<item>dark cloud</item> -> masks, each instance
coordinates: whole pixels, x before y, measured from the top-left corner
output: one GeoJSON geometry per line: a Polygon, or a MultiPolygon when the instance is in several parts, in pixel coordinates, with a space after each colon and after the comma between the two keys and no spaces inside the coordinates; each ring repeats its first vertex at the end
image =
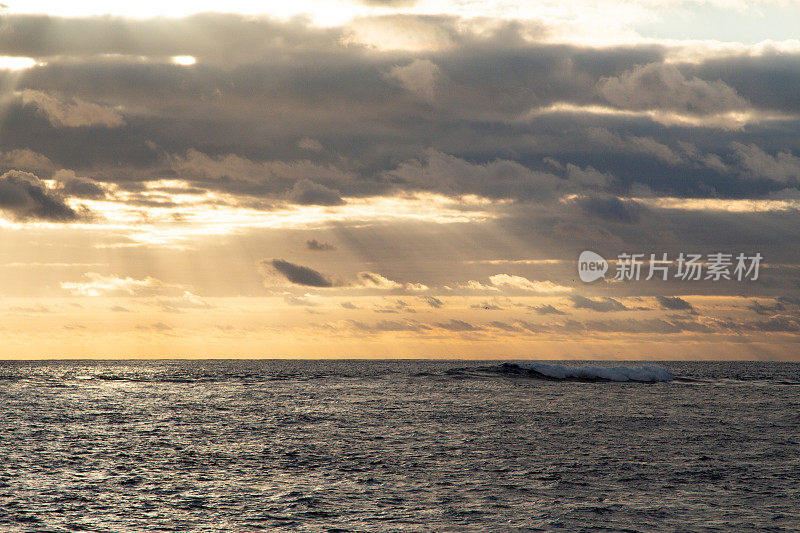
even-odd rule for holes
{"type": "MultiPolygon", "coordinates": [[[[743,130],[720,130],[687,126],[665,127],[648,116],[598,115],[576,111],[541,111],[556,103],[587,105],[610,103],[626,109],[673,111],[701,117],[715,113],[777,107],[782,100],[796,100],[791,90],[797,56],[733,57],[690,64],[664,63],[664,46],[587,47],[544,44],[530,39],[545,33],[529,23],[499,23],[491,29],[456,17],[405,15],[361,18],[349,26],[319,29],[299,19],[286,22],[235,15],[207,14],[178,19],[64,18],[10,14],[0,32],[0,53],[41,58],[48,62],[21,75],[0,134],[0,151],[29,150],[42,156],[36,164],[75,169],[81,175],[127,186],[152,176],[183,177],[205,188],[268,199],[319,205],[340,205],[343,198],[425,189],[450,195],[478,194],[492,198],[548,201],[567,193],[608,192],[623,197],[635,183],[645,184],[657,195],[713,197],[761,197],[795,182],[794,159],[800,150],[794,122],[763,122],[743,130]],[[402,27],[426,43],[442,41],[437,52],[382,51],[359,42],[359,35],[402,27]],[[169,63],[170,55],[195,55],[199,62],[190,68],[169,63]],[[725,65],[741,65],[760,76],[748,79],[725,65]]],[[[635,217],[635,211],[595,198],[585,207],[621,221],[635,217]]]]}
{"type": "Polygon", "coordinates": [[[769,154],[754,144],[745,145],[734,141],[731,145],[735,157],[739,162],[747,174],[755,178],[766,178],[781,184],[796,184],[800,179],[800,158],[787,151],[781,151],[774,155],[769,154]]]}
{"type": "Polygon", "coordinates": [[[331,251],[336,250],[336,247],[332,244],[324,242],[321,242],[316,239],[311,239],[306,241],[307,249],[315,251],[331,251]]]}
{"type": "Polygon", "coordinates": [[[442,329],[455,332],[471,332],[480,331],[484,329],[484,328],[469,323],[464,321],[455,319],[451,319],[449,322],[441,323],[437,323],[436,326],[442,329]]]}
{"type": "Polygon", "coordinates": [[[0,155],[0,165],[8,170],[16,169],[30,172],[39,175],[46,175],[54,170],[54,163],[47,157],[28,149],[14,149],[0,155]]]}
{"type": "Polygon", "coordinates": [[[324,205],[328,206],[341,205],[345,203],[341,197],[339,192],[320,184],[318,184],[306,179],[296,182],[288,196],[289,200],[300,205],[324,205]]]}
{"type": "Polygon", "coordinates": [[[763,332],[772,332],[795,333],[800,332],[800,320],[797,316],[783,315],[775,315],[766,320],[754,322],[750,325],[752,329],[763,332]]]}
{"type": "Polygon", "coordinates": [[[675,310],[679,310],[694,311],[693,307],[690,303],[683,299],[679,297],[657,296],[657,299],[660,305],[664,309],[675,310]]]}
{"type": "Polygon", "coordinates": [[[347,301],[345,302],[341,302],[340,305],[342,308],[352,310],[358,309],[360,308],[351,302],[347,301]]]}
{"type": "MultiPolygon", "coordinates": [[[[472,324],[461,320],[453,319],[447,322],[429,324],[406,320],[390,320],[369,324],[352,320],[346,321],[347,327],[370,333],[401,331],[411,331],[419,333],[430,333],[436,328],[455,333],[481,332],[491,328],[509,333],[524,335],[538,335],[542,334],[563,335],[587,334],[664,335],[674,335],[681,334],[700,335],[716,333],[741,335],[749,332],[768,333],[800,334],[800,320],[797,316],[785,315],[776,315],[762,321],[735,321],[731,319],[720,319],[706,316],[677,315],[664,318],[639,319],[628,318],[601,320],[565,320],[561,322],[535,323],[522,320],[502,321],[491,321],[484,324],[472,324]]],[[[341,326],[325,325],[329,329],[338,330],[341,326]]]]}
{"type": "Polygon", "coordinates": [[[97,199],[102,199],[106,197],[106,192],[102,187],[92,180],[77,178],[72,178],[63,182],[63,191],[66,195],[80,198],[97,199]]]}
{"type": "MultiPolygon", "coordinates": [[[[588,105],[687,114],[699,120],[718,112],[797,108],[792,82],[799,70],[796,54],[730,57],[691,63],[663,62],[669,50],[659,44],[596,48],[535,42],[545,31],[527,23],[497,23],[492,29],[451,16],[364,17],[347,26],[321,29],[299,19],[286,22],[256,17],[211,14],[180,19],[75,19],[9,15],[0,32],[0,54],[40,57],[47,63],[15,74],[15,95],[8,98],[0,140],[4,168],[46,169],[36,175],[62,181],[61,194],[102,199],[103,190],[141,191],[143,181],[156,177],[186,179],[194,190],[229,193],[229,203],[268,211],[284,204],[341,205],[346,198],[428,191],[459,198],[467,193],[514,202],[497,202],[485,208],[500,216],[486,224],[514,237],[530,250],[546,249],[554,257],[573,259],[583,248],[609,252],[651,250],[655,237],[664,248],[726,246],[767,250],[771,259],[790,258],[797,243],[797,211],[738,212],[654,208],[648,201],[661,197],[726,199],[791,197],[795,195],[800,144],[796,120],[760,120],[741,128],[719,129],[690,124],[664,125],[646,113],[587,113],[580,107],[588,105]],[[392,30],[400,25],[427,43],[443,43],[437,50],[382,50],[358,40],[366,28],[392,30]],[[169,63],[171,55],[194,55],[199,61],[190,68],[169,63]],[[87,180],[75,184],[56,175],[65,167],[87,180]],[[102,117],[82,127],[90,107],[102,117]],[[733,65],[759,75],[752,79],[737,72],[733,65]]],[[[176,207],[163,201],[133,195],[130,205],[176,207]]],[[[363,248],[382,255],[380,244],[363,248]]],[[[475,209],[453,201],[452,209],[475,209]]],[[[470,237],[488,241],[478,230],[470,237]]]]}
{"type": "Polygon", "coordinates": [[[755,300],[747,307],[751,310],[760,315],[766,315],[770,316],[786,310],[785,305],[779,300],[774,303],[774,305],[762,305],[759,301],[755,300]]]}
{"type": "Polygon", "coordinates": [[[374,305],[374,312],[379,313],[389,313],[410,312],[412,313],[416,311],[409,307],[405,301],[398,299],[393,302],[388,304],[382,305],[374,305]]]}
{"type": "Polygon", "coordinates": [[[588,214],[603,219],[616,222],[629,223],[637,222],[643,209],[637,202],[629,200],[621,200],[615,196],[607,197],[586,196],[576,200],[577,204],[588,214]]]}
{"type": "Polygon", "coordinates": [[[605,297],[598,299],[591,299],[578,295],[574,295],[569,298],[572,300],[574,308],[588,309],[599,312],[603,312],[624,311],[629,309],[624,304],[613,298],[609,297],[605,297]]]}
{"type": "Polygon", "coordinates": [[[598,90],[608,102],[620,108],[635,110],[667,110],[700,115],[738,110],[742,110],[747,107],[747,103],[735,90],[719,80],[709,82],[693,76],[688,78],[673,64],[665,63],[652,63],[647,65],[639,66],[616,77],[603,78],[598,85],[598,90]]]}
{"type": "Polygon", "coordinates": [[[790,305],[800,306],[800,297],[792,296],[781,296],[777,298],[777,301],[783,304],[790,305]]]}
{"type": "Polygon", "coordinates": [[[431,296],[425,296],[421,297],[429,306],[437,309],[443,307],[445,303],[441,300],[435,297],[431,296]]]}
{"type": "Polygon", "coordinates": [[[566,313],[560,310],[549,304],[545,304],[538,306],[532,307],[532,310],[538,314],[545,315],[549,314],[558,315],[566,315],[566,313]]]}
{"type": "Polygon", "coordinates": [[[569,190],[572,184],[550,173],[532,170],[516,162],[505,160],[496,160],[481,164],[474,164],[454,156],[428,149],[422,158],[401,163],[397,168],[386,173],[384,177],[398,187],[419,190],[432,190],[452,195],[473,194],[494,198],[539,199],[552,199],[559,191],[564,192],[569,190]]]}
{"type": "Polygon", "coordinates": [[[363,322],[355,321],[346,321],[354,329],[370,333],[393,332],[402,332],[406,331],[415,332],[423,332],[432,329],[428,325],[413,321],[395,320],[383,320],[373,324],[367,324],[363,322]]]}
{"type": "Polygon", "coordinates": [[[305,286],[326,288],[334,286],[333,282],[321,273],[315,270],[305,266],[295,264],[281,259],[273,259],[260,261],[261,269],[271,270],[277,273],[293,284],[305,286]]]}
{"type": "Polygon", "coordinates": [[[664,334],[676,334],[686,332],[710,333],[714,329],[707,325],[689,320],[674,320],[652,319],[643,320],[633,319],[622,319],[618,320],[596,321],[588,321],[580,325],[580,329],[587,331],[610,333],[643,334],[653,333],[664,334]]]}
{"type": "Polygon", "coordinates": [[[736,89],[737,93],[761,108],[793,113],[800,111],[800,94],[792,90],[800,73],[800,64],[797,60],[797,54],[765,50],[763,54],[757,55],[746,54],[738,55],[729,55],[713,58],[694,64],[687,64],[682,67],[685,72],[709,80],[719,80],[736,89]]]}
{"type": "Polygon", "coordinates": [[[38,177],[30,173],[12,170],[0,176],[0,208],[17,220],[42,220],[56,222],[71,222],[80,219],[82,215],[72,209],[56,191],[48,189],[38,177]]]}
{"type": "Polygon", "coordinates": [[[32,105],[56,128],[98,127],[113,128],[126,124],[123,117],[113,109],[73,97],[71,102],[65,103],[52,96],[39,91],[31,90],[23,90],[20,97],[24,105],[32,105]]]}
{"type": "Polygon", "coordinates": [[[489,323],[489,327],[490,326],[497,329],[508,332],[519,333],[525,331],[517,325],[509,324],[504,322],[498,321],[493,321],[489,323]]]}

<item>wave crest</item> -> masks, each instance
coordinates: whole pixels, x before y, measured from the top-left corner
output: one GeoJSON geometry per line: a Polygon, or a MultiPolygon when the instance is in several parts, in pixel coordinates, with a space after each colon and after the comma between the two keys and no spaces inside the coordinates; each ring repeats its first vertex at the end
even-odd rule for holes
{"type": "Polygon", "coordinates": [[[558,364],[538,363],[519,364],[515,363],[503,363],[500,368],[502,372],[520,374],[543,379],[558,381],[591,381],[634,382],[644,382],[648,383],[673,381],[674,376],[667,368],[656,365],[644,365],[636,367],[620,366],[611,367],[589,366],[583,366],[577,367],[558,364]]]}

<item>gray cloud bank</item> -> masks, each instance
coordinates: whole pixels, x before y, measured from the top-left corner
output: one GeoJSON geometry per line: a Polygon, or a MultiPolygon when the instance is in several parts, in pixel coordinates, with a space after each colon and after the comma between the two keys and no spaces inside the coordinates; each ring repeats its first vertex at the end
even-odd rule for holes
{"type": "Polygon", "coordinates": [[[698,197],[750,197],[797,186],[800,145],[796,134],[800,100],[787,92],[800,73],[798,57],[784,53],[743,54],[684,64],[664,61],[668,48],[653,45],[595,48],[545,44],[530,37],[546,31],[532,23],[496,24],[490,32],[455,17],[403,16],[360,19],[360,26],[379,27],[402,22],[442,45],[427,51],[379,50],[358,39],[354,26],[320,29],[301,22],[208,13],[180,19],[65,18],[11,14],[0,30],[0,54],[31,56],[46,63],[21,74],[6,117],[0,149],[29,149],[50,159],[54,164],[103,181],[137,182],[157,174],[185,178],[205,187],[304,204],[339,205],[345,196],[367,196],[401,190],[431,190],[448,194],[480,194],[495,198],[550,200],[554,192],[597,189],[622,194],[638,183],[659,194],[698,197]],[[778,122],[766,119],[746,129],[702,127],[703,119],[730,112],[753,112],[785,117],[778,122]],[[593,114],[551,106],[605,106],[629,112],[677,113],[697,118],[698,124],[667,126],[642,114],[593,114]],[[199,63],[189,67],[170,63],[172,55],[194,55],[199,63]]]}
{"type": "MultiPolygon", "coordinates": [[[[543,42],[549,30],[542,22],[469,21],[447,16],[404,15],[364,18],[342,27],[318,28],[300,19],[288,20],[205,13],[180,19],[68,18],[9,14],[0,28],[0,54],[33,57],[42,64],[20,72],[0,72],[4,85],[0,169],[7,177],[1,187],[4,210],[18,220],[70,221],[80,218],[64,198],[103,198],[109,184],[134,193],[155,177],[186,179],[194,190],[227,193],[226,201],[266,209],[288,204],[336,208],[355,198],[431,191],[456,199],[469,194],[500,201],[485,207],[499,215],[490,227],[529,249],[569,260],[588,247],[603,253],[726,249],[735,252],[762,250],[773,261],[797,264],[800,185],[799,54],[766,47],[682,62],[666,59],[674,49],[658,44],[593,47],[543,42]],[[390,38],[399,27],[412,46],[387,49],[363,37],[372,29],[390,38]],[[714,200],[715,206],[695,209],[659,207],[658,200],[668,198],[714,200]],[[784,202],[758,210],[733,210],[728,199],[784,202]],[[58,176],[63,186],[58,192],[43,188],[41,180],[58,176]],[[194,55],[198,62],[190,66],[172,63],[173,55],[194,55]]],[[[333,282],[315,270],[274,259],[268,269],[295,284],[322,288],[333,282]]],[[[796,290],[797,273],[791,270],[763,281],[775,290],[796,290]]],[[[614,307],[608,300],[573,301],[575,307],[614,307]]],[[[488,241],[477,229],[474,239],[488,241]]]]}

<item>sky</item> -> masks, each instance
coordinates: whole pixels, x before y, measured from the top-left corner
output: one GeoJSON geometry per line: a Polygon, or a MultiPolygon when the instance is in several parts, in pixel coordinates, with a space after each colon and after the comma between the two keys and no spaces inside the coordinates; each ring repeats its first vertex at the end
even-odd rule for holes
{"type": "Polygon", "coordinates": [[[0,358],[288,357],[800,360],[800,30],[800,1],[642,1],[300,0],[293,2],[215,2],[67,2],[7,1],[0,19],[0,358]],[[585,250],[605,261],[605,276],[584,282],[577,260],[585,250]],[[701,271],[697,280],[681,274],[682,260],[694,255],[701,271]],[[642,276],[625,275],[626,257],[637,254],[642,276]]]}

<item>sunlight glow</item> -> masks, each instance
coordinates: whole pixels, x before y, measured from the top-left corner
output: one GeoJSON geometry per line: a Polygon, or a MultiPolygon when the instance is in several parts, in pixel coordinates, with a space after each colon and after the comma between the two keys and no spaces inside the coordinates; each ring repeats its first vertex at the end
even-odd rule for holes
{"type": "MultiPolygon", "coordinates": [[[[188,239],[227,234],[253,229],[320,229],[342,224],[358,227],[389,221],[411,221],[443,224],[485,221],[497,217],[491,206],[504,203],[472,195],[455,198],[429,193],[422,193],[390,197],[344,198],[345,204],[337,206],[299,205],[282,204],[269,211],[241,205],[241,197],[209,191],[199,194],[192,192],[188,183],[181,180],[155,180],[147,183],[145,192],[132,193],[109,186],[110,198],[102,200],[68,199],[69,206],[77,210],[87,208],[93,213],[93,220],[71,225],[82,229],[108,232],[123,239],[115,245],[101,244],[97,247],[127,247],[145,245],[162,245],[183,248],[188,239]]],[[[48,222],[21,222],[0,218],[0,228],[20,229],[24,227],[57,227],[62,225],[48,222]]],[[[56,187],[54,180],[45,180],[49,187],[56,187]]]]}
{"type": "Polygon", "coordinates": [[[178,65],[185,66],[190,66],[196,64],[196,58],[192,56],[184,55],[179,56],[173,56],[171,59],[173,63],[178,65]]]}
{"type": "Polygon", "coordinates": [[[741,213],[764,212],[800,210],[800,199],[761,200],[747,199],[692,198],[659,197],[661,198],[630,198],[630,199],[651,207],[666,209],[675,209],[697,211],[721,211],[741,213]]]}
{"type": "Polygon", "coordinates": [[[637,118],[647,118],[666,126],[686,126],[710,128],[719,128],[729,130],[741,130],[746,124],[764,121],[795,120],[799,117],[793,115],[768,113],[756,110],[751,110],[702,115],[692,115],[660,110],[628,110],[599,105],[580,105],[563,102],[533,109],[521,117],[520,121],[529,121],[538,116],[552,114],[580,114],[637,118]]]}
{"type": "Polygon", "coordinates": [[[0,70],[10,70],[12,71],[23,70],[31,68],[38,64],[36,60],[30,57],[10,56],[0,56],[0,70]]]}

